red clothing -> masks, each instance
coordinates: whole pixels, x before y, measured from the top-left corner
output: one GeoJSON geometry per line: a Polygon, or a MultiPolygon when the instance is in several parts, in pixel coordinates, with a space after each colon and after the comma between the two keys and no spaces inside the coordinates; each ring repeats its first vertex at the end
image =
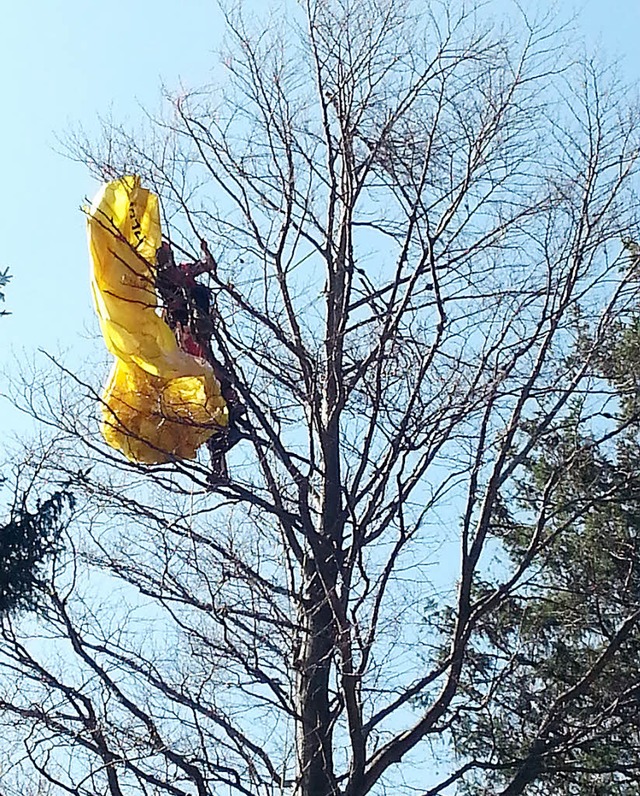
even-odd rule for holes
{"type": "Polygon", "coordinates": [[[193,336],[187,325],[183,327],[180,323],[175,330],[177,340],[181,349],[190,354],[207,360],[207,352],[203,344],[199,343],[193,336]]]}
{"type": "Polygon", "coordinates": [[[212,357],[210,349],[210,340],[213,329],[210,314],[210,301],[208,289],[196,281],[196,264],[188,263],[176,264],[171,260],[157,269],[156,285],[164,306],[164,318],[174,331],[179,345],[186,352],[210,361],[212,357]]]}

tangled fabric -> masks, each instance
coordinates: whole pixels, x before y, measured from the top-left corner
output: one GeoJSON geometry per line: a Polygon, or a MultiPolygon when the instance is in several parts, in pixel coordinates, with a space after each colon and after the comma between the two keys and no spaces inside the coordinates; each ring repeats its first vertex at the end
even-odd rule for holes
{"type": "Polygon", "coordinates": [[[160,463],[172,460],[194,458],[199,447],[228,424],[228,410],[212,368],[205,360],[182,351],[178,346],[175,335],[160,314],[154,276],[156,253],[162,242],[158,197],[141,187],[139,177],[127,176],[102,186],[88,212],[88,239],[93,268],[91,283],[94,301],[106,345],[116,359],[102,396],[102,434],[109,445],[119,450],[130,460],[145,463],[160,463]]]}

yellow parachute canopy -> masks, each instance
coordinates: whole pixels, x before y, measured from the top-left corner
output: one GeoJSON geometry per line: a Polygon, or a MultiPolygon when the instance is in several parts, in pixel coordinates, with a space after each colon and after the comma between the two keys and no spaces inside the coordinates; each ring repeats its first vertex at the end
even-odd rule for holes
{"type": "Polygon", "coordinates": [[[109,445],[123,452],[129,460],[146,463],[162,463],[175,458],[184,459],[194,458],[197,450],[209,437],[228,424],[228,411],[212,369],[208,363],[181,350],[171,329],[160,316],[154,282],[156,251],[162,245],[158,197],[140,186],[139,177],[127,176],[103,185],[88,212],[88,240],[93,265],[91,285],[94,301],[106,345],[116,359],[102,397],[102,434],[109,445]]]}

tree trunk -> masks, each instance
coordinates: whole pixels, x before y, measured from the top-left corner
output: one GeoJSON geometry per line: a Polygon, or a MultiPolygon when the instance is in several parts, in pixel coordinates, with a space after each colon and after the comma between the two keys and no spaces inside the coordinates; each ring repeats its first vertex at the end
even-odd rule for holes
{"type": "Polygon", "coordinates": [[[329,705],[329,683],[332,655],[335,648],[335,624],[331,606],[314,562],[310,561],[305,573],[304,603],[301,613],[302,636],[300,648],[297,690],[298,706],[300,718],[298,728],[298,760],[300,768],[296,796],[333,796],[339,792],[335,782],[332,748],[332,723],[329,705]]]}

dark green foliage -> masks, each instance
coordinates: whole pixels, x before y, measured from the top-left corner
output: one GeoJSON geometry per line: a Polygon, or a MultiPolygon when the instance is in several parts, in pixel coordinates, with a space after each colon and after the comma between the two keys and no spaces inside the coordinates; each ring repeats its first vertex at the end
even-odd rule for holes
{"type": "Polygon", "coordinates": [[[59,550],[63,515],[66,507],[73,508],[73,496],[64,490],[56,492],[37,506],[35,512],[30,512],[24,504],[12,511],[9,521],[0,528],[0,615],[19,609],[33,609],[38,603],[38,589],[42,585],[41,574],[43,563],[59,550]]]}
{"type": "MultiPolygon", "coordinates": [[[[0,289],[6,286],[11,278],[9,274],[8,269],[3,270],[5,271],[0,271],[0,289]]],[[[0,290],[0,301],[4,301],[5,297],[3,292],[4,291],[0,290]]],[[[6,311],[0,309],[0,316],[11,314],[6,311]]]]}
{"type": "MultiPolygon", "coordinates": [[[[36,607],[38,600],[37,596],[42,566],[59,548],[62,529],[62,517],[65,507],[73,508],[74,497],[65,490],[55,491],[48,499],[39,503],[33,513],[28,510],[24,500],[16,503],[6,524],[0,527],[0,617],[17,609],[27,610],[36,607]]],[[[6,269],[0,272],[0,288],[6,287],[11,277],[6,269]]],[[[4,301],[4,292],[0,289],[0,301],[4,301]]],[[[5,311],[0,311],[0,316],[10,314],[5,311]]]]}
{"type": "MultiPolygon", "coordinates": [[[[554,432],[541,439],[515,489],[494,516],[492,532],[501,542],[506,573],[532,554],[530,574],[502,600],[498,609],[479,620],[467,661],[464,691],[469,701],[454,726],[455,745],[463,759],[476,759],[492,771],[488,774],[479,767],[463,787],[466,794],[534,794],[538,796],[638,796],[640,776],[640,424],[638,413],[640,390],[640,319],[616,329],[599,364],[599,379],[614,390],[605,410],[577,403],[554,432]]],[[[504,577],[475,587],[478,600],[491,593],[504,577]]]]}

